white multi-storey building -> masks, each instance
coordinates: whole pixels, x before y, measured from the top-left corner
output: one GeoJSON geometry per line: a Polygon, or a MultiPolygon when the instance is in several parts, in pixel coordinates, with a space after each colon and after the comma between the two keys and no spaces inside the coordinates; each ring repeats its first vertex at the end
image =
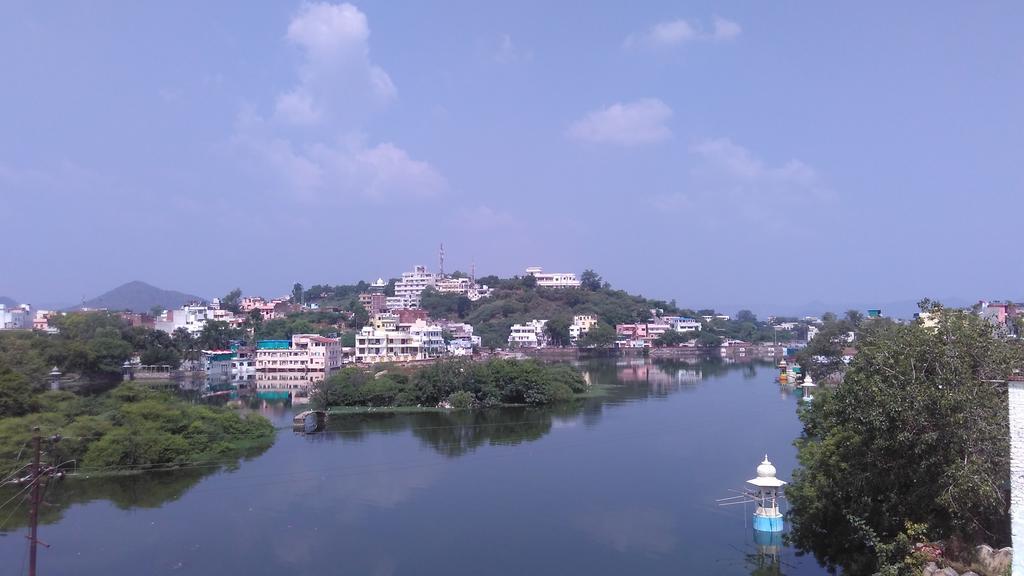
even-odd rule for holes
{"type": "Polygon", "coordinates": [[[577,343],[578,339],[584,334],[588,332],[592,327],[598,323],[597,317],[593,315],[576,315],[571,326],[569,328],[570,339],[573,344],[577,343]]]}
{"type": "Polygon", "coordinates": [[[557,273],[543,272],[543,269],[539,267],[531,267],[526,269],[526,273],[534,277],[539,287],[558,288],[575,288],[580,286],[580,282],[574,273],[557,273]]]}
{"type": "Polygon", "coordinates": [[[401,299],[402,305],[394,308],[418,308],[420,303],[420,298],[422,291],[428,287],[434,287],[437,279],[433,273],[427,272],[425,266],[417,265],[412,272],[404,272],[401,278],[395,283],[395,298],[401,299]]]}
{"type": "Polygon", "coordinates": [[[428,323],[421,319],[416,319],[408,330],[409,334],[419,337],[423,354],[429,357],[435,357],[443,355],[445,351],[445,343],[442,334],[442,327],[428,323]]]}
{"type": "Polygon", "coordinates": [[[508,343],[510,347],[530,348],[543,347],[547,345],[547,336],[544,329],[548,320],[532,320],[524,324],[514,324],[511,328],[508,343]]]}
{"type": "Polygon", "coordinates": [[[356,336],[355,361],[366,363],[415,361],[433,358],[441,355],[444,351],[443,340],[440,335],[441,331],[439,327],[422,327],[417,333],[393,330],[387,330],[366,326],[356,336]],[[436,339],[442,342],[438,348],[436,339]]]}
{"type": "Polygon", "coordinates": [[[677,332],[683,332],[700,331],[702,328],[702,324],[700,321],[690,318],[674,316],[667,316],[662,318],[662,320],[670,325],[671,329],[677,332]]]}
{"type": "Polygon", "coordinates": [[[324,379],[340,368],[342,363],[342,348],[339,339],[323,337],[315,334],[295,334],[290,341],[265,341],[258,343],[255,355],[256,384],[258,389],[298,389],[305,390],[313,383],[324,379]]]}
{"type": "Polygon", "coordinates": [[[17,330],[21,329],[28,330],[33,328],[33,324],[34,318],[30,306],[26,304],[9,308],[5,304],[0,304],[0,330],[17,330]]]}
{"type": "Polygon", "coordinates": [[[201,333],[207,321],[223,321],[232,324],[240,324],[241,318],[227,310],[209,307],[205,305],[185,305],[178,309],[164,311],[155,321],[155,329],[172,334],[177,328],[184,328],[194,335],[201,333]]]}
{"type": "Polygon", "coordinates": [[[488,286],[476,284],[475,282],[468,278],[437,277],[435,281],[434,287],[438,292],[443,293],[465,295],[470,301],[476,301],[482,298],[490,296],[491,290],[488,286]]]}

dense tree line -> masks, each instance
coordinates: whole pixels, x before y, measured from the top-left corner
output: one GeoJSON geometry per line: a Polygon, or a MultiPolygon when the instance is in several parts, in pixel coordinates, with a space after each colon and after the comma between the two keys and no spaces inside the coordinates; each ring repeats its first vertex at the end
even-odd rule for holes
{"type": "Polygon", "coordinates": [[[578,371],[566,365],[548,365],[533,361],[493,360],[481,363],[464,360],[446,360],[410,370],[398,370],[394,368],[374,373],[355,367],[348,367],[317,385],[312,398],[322,406],[370,406],[385,407],[408,406],[434,406],[446,401],[456,408],[517,404],[539,405],[568,400],[586,390],[586,384],[578,371]]]}
{"type": "MultiPolygon", "coordinates": [[[[805,429],[798,443],[800,466],[786,492],[792,504],[792,539],[797,546],[814,552],[820,561],[851,574],[920,574],[910,547],[925,538],[974,545],[984,542],[997,547],[1009,543],[1008,495],[1009,457],[1007,390],[1003,381],[1022,365],[1021,342],[995,338],[991,324],[968,311],[929,309],[941,317],[938,327],[926,328],[919,322],[905,324],[853,317],[828,319],[827,330],[836,334],[855,326],[857,352],[836,387],[823,389],[800,415],[805,429]]],[[[819,353],[828,354],[835,338],[823,332],[819,353]]]]}

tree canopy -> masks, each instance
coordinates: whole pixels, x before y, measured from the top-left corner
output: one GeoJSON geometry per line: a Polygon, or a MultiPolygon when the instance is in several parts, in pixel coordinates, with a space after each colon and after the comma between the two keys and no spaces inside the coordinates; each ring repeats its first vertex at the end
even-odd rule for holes
{"type": "MultiPolygon", "coordinates": [[[[805,429],[797,443],[801,465],[786,492],[792,504],[792,540],[798,547],[814,552],[819,560],[853,574],[868,574],[884,568],[889,573],[907,574],[901,563],[892,564],[894,542],[905,542],[912,526],[923,525],[925,534],[932,539],[955,537],[970,543],[1007,544],[1009,536],[1007,479],[1009,470],[1008,412],[1006,388],[997,381],[1007,378],[1023,359],[1019,342],[994,338],[991,325],[967,311],[932,309],[942,317],[936,328],[926,328],[919,322],[904,325],[872,319],[863,321],[857,339],[857,353],[837,387],[823,389],[800,415],[805,429]]],[[[911,553],[906,547],[895,557],[911,553]]]]}

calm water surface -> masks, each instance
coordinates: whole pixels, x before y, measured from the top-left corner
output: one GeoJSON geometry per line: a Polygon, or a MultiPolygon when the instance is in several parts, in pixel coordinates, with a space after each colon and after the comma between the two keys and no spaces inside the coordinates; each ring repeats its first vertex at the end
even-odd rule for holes
{"type": "MultiPolygon", "coordinates": [[[[134,574],[528,574],[825,574],[811,557],[754,541],[749,506],[717,507],[715,501],[742,487],[766,452],[786,480],[796,463],[792,440],[799,434],[795,397],[778,386],[771,365],[654,363],[642,360],[603,360],[581,364],[593,384],[609,387],[606,396],[555,409],[511,409],[476,412],[332,417],[329,432],[306,437],[282,430],[274,447],[231,470],[155,473],[124,479],[65,483],[52,489],[39,537],[52,547],[40,550],[40,574],[134,574]]],[[[26,552],[24,527],[0,536],[0,572],[17,574],[26,552]]],[[[280,425],[290,425],[291,407],[267,405],[260,409],[280,425]]]]}

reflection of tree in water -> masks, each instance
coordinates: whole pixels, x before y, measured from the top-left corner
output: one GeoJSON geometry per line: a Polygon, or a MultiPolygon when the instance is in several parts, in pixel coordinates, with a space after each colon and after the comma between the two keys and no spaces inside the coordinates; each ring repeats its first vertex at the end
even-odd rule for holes
{"type": "Polygon", "coordinates": [[[554,418],[564,418],[575,417],[584,411],[584,402],[574,402],[556,406],[540,407],[510,407],[487,409],[420,413],[416,414],[376,413],[351,414],[332,418],[327,433],[354,440],[371,433],[394,433],[408,430],[443,455],[455,457],[468,453],[485,444],[496,445],[514,445],[526,441],[535,441],[550,432],[554,418]]]}
{"type": "Polygon", "coordinates": [[[537,440],[549,433],[555,419],[580,419],[584,426],[592,426],[598,423],[606,406],[624,401],[665,395],[698,387],[703,380],[737,370],[756,374],[756,364],[738,364],[704,360],[703,361],[631,359],[584,361],[575,365],[584,371],[593,385],[608,387],[602,396],[582,399],[567,403],[536,407],[509,407],[475,410],[439,411],[408,413],[389,411],[353,413],[331,417],[328,432],[322,439],[339,436],[344,439],[358,440],[370,434],[411,432],[443,455],[456,457],[470,452],[483,445],[510,445],[537,440]]]}
{"type": "MultiPolygon", "coordinates": [[[[45,492],[44,505],[40,507],[40,524],[54,524],[61,520],[65,511],[73,505],[106,499],[121,509],[144,508],[157,508],[168,502],[178,499],[203,478],[222,469],[237,467],[237,461],[226,465],[197,465],[192,468],[146,472],[97,477],[69,477],[63,480],[52,479],[45,492]]],[[[0,533],[28,526],[27,504],[19,498],[16,502],[21,503],[0,528],[0,533]]],[[[239,460],[255,458],[262,454],[267,448],[251,450],[239,456],[239,460]]],[[[3,502],[15,495],[18,491],[2,490],[0,496],[3,502]]],[[[9,513],[5,508],[5,516],[9,513]]]]}

